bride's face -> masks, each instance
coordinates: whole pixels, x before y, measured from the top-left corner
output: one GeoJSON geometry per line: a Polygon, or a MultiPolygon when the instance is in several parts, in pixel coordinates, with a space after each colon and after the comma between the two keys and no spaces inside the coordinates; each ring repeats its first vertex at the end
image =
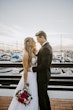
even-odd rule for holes
{"type": "Polygon", "coordinates": [[[33,42],[32,49],[33,53],[37,52],[36,51],[36,44],[37,43],[33,42]]]}

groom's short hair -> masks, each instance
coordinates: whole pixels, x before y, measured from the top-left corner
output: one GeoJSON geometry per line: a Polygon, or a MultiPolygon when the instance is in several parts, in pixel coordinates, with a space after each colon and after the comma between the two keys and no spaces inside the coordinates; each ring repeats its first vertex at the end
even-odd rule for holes
{"type": "Polygon", "coordinates": [[[46,40],[47,38],[47,36],[45,32],[44,31],[40,31],[36,33],[35,36],[37,36],[41,37],[42,35],[46,40]]]}

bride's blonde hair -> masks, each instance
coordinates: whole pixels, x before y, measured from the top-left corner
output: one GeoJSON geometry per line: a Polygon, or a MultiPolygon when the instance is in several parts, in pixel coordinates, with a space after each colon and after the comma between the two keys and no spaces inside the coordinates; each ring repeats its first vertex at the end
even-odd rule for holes
{"type": "Polygon", "coordinates": [[[25,49],[28,53],[28,58],[29,56],[28,61],[29,68],[31,66],[32,62],[31,63],[32,57],[32,49],[35,43],[34,39],[31,37],[27,37],[26,39],[25,37],[24,43],[25,49]]]}

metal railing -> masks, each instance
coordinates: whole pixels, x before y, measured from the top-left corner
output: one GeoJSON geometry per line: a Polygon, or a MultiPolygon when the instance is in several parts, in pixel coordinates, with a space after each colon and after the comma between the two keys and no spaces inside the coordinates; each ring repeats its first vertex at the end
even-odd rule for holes
{"type": "MultiPolygon", "coordinates": [[[[73,91],[73,76],[58,76],[60,75],[56,76],[57,75],[53,76],[53,74],[50,79],[49,84],[47,89],[50,90],[54,90],[69,91],[73,91]]],[[[0,88],[3,89],[15,89],[16,88],[19,81],[21,77],[21,74],[16,74],[12,75],[8,74],[10,75],[5,74],[1,74],[0,72],[0,88]]],[[[22,63],[0,63],[0,67],[5,67],[10,68],[8,67],[12,68],[16,67],[17,68],[23,68],[23,67],[22,63]]],[[[63,63],[58,63],[60,64],[51,64],[51,68],[73,68],[73,64],[71,63],[72,64],[67,63],[69,64],[65,63],[67,64],[63,63]]]]}

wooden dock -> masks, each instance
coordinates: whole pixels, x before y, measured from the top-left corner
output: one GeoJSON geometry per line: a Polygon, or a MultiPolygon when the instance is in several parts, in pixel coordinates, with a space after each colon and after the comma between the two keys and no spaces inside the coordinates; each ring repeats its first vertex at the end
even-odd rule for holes
{"type": "MultiPolygon", "coordinates": [[[[62,91],[60,90],[65,91],[72,91],[73,93],[73,76],[64,76],[66,77],[62,76],[51,76],[50,82],[48,88],[47,88],[50,92],[50,90],[54,90],[55,92],[55,90],[62,91]],[[56,86],[56,87],[53,86],[57,85],[56,86]],[[59,86],[61,87],[58,87],[59,86]],[[66,87],[63,87],[64,86],[66,87]]],[[[52,98],[50,99],[51,105],[51,110],[73,110],[73,99],[62,99],[56,98],[52,98]]],[[[0,89],[14,89],[17,87],[15,86],[10,86],[11,84],[15,84],[17,85],[21,77],[21,75],[16,75],[18,76],[14,75],[6,75],[0,74],[0,85],[1,83],[0,89]]],[[[0,96],[0,110],[8,110],[9,105],[12,99],[12,97],[10,96],[0,96]]],[[[57,67],[62,68],[73,68],[73,64],[52,64],[51,67],[54,68],[59,68],[57,67]]],[[[21,69],[22,65],[23,64],[21,64],[15,63],[17,64],[0,64],[0,67],[20,67],[21,69]]]]}
{"type": "MultiPolygon", "coordinates": [[[[54,110],[73,110],[73,100],[71,99],[50,99],[51,103],[51,109],[54,110]]],[[[9,105],[12,99],[12,97],[8,96],[10,97],[6,96],[0,96],[0,110],[8,110],[9,105]]]]}

